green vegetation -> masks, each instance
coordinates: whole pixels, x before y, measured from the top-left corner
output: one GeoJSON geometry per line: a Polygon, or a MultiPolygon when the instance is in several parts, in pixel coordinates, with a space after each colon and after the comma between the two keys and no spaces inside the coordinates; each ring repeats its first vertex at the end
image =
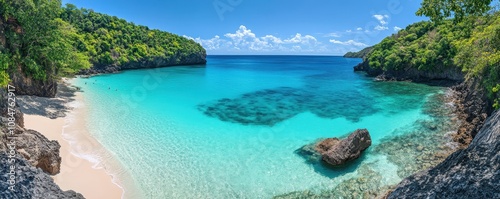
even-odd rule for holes
{"type": "Polygon", "coordinates": [[[459,67],[466,75],[466,79],[479,78],[484,89],[488,91],[488,96],[495,104],[495,108],[500,108],[500,85],[500,12],[487,13],[490,1],[452,1],[448,0],[436,1],[424,0],[422,7],[416,14],[429,16],[434,21],[414,23],[396,34],[386,38],[380,43],[374,46],[372,51],[366,58],[371,68],[377,68],[386,71],[395,71],[413,68],[423,71],[440,72],[448,68],[459,67]],[[430,6],[432,3],[443,7],[430,6]],[[450,15],[457,18],[450,19],[450,15]],[[454,5],[462,5],[457,7],[454,5]]]}
{"type": "Polygon", "coordinates": [[[151,61],[155,58],[167,59],[168,60],[174,59],[175,64],[181,63],[183,57],[199,52],[205,52],[201,45],[191,40],[170,33],[157,30],[151,30],[145,26],[135,25],[122,19],[99,13],[86,9],[77,9],[74,5],[68,4],[62,10],[61,18],[65,21],[69,22],[77,31],[80,36],[77,45],[78,50],[90,57],[90,61],[95,65],[121,65],[130,62],[134,62],[147,60],[151,61]]]}
{"type": "Polygon", "coordinates": [[[455,21],[460,21],[470,16],[481,16],[491,9],[490,6],[492,0],[424,0],[421,4],[422,7],[415,13],[419,16],[425,16],[430,17],[432,21],[439,22],[446,18],[453,17],[455,21]]]}
{"type": "Polygon", "coordinates": [[[52,81],[64,76],[70,76],[83,69],[88,68],[92,65],[97,66],[121,65],[132,62],[150,61],[156,59],[168,60],[168,64],[180,64],[190,55],[198,53],[205,54],[205,50],[197,43],[180,36],[158,30],[151,30],[147,27],[133,24],[121,19],[86,9],[78,9],[73,5],[69,4],[61,8],[61,0],[0,0],[0,86],[4,86],[9,82],[12,75],[22,73],[33,80],[52,81]]]}
{"type": "Polygon", "coordinates": [[[367,47],[358,52],[350,52],[346,53],[343,57],[350,58],[361,58],[365,59],[368,54],[370,53],[373,48],[374,47],[367,47]]]}
{"type": "Polygon", "coordinates": [[[9,80],[9,74],[20,71],[36,80],[50,80],[69,73],[81,68],[88,68],[90,64],[87,57],[73,47],[75,31],[68,26],[68,24],[59,19],[60,10],[60,1],[52,0],[39,1],[27,0],[18,1],[8,0],[0,0],[0,42],[0,55],[1,59],[0,64],[0,86],[5,86],[9,80]]]}

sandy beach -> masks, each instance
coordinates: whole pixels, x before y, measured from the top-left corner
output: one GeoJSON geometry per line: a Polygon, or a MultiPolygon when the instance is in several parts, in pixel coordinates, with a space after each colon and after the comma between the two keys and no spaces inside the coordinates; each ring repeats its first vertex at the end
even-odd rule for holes
{"type": "Polygon", "coordinates": [[[73,190],[81,194],[88,199],[119,199],[123,196],[123,191],[121,187],[113,182],[113,177],[106,172],[105,168],[97,165],[87,159],[79,157],[74,154],[88,154],[102,147],[86,130],[84,118],[86,114],[82,100],[82,93],[74,92],[65,92],[68,87],[60,89],[61,93],[54,99],[33,100],[31,96],[21,99],[21,108],[25,114],[24,115],[25,128],[38,131],[45,135],[49,140],[57,140],[61,146],[60,153],[62,160],[60,173],[52,177],[62,190],[73,190]],[[55,105],[60,106],[54,109],[55,105]]]}

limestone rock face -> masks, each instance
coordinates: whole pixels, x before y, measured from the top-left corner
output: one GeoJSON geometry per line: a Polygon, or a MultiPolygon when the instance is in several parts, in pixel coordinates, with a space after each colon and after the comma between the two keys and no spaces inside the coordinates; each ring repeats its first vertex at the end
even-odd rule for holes
{"type": "Polygon", "coordinates": [[[410,67],[404,68],[400,70],[389,70],[385,71],[378,69],[373,68],[369,65],[368,60],[364,60],[363,62],[354,67],[354,71],[365,71],[368,75],[373,77],[377,76],[377,79],[386,80],[391,80],[404,81],[409,80],[419,82],[423,82],[431,80],[447,80],[460,82],[464,80],[464,75],[462,71],[457,67],[448,67],[436,66],[435,70],[431,71],[426,71],[420,70],[410,67]]]}
{"type": "Polygon", "coordinates": [[[122,70],[133,69],[139,69],[154,68],[170,66],[181,65],[189,65],[206,64],[206,56],[207,56],[205,51],[201,52],[201,51],[184,56],[177,54],[173,56],[168,59],[158,57],[158,58],[147,59],[135,61],[128,62],[122,65],[109,65],[95,64],[89,69],[80,71],[79,74],[84,75],[90,75],[104,73],[114,73],[118,72],[122,70]]]}
{"type": "Polygon", "coordinates": [[[20,198],[41,199],[85,199],[82,195],[73,191],[62,191],[58,185],[54,183],[53,179],[39,168],[34,167],[27,161],[20,157],[9,158],[5,153],[0,153],[0,185],[1,189],[0,194],[0,198],[10,198],[15,199],[20,198]],[[10,185],[8,181],[11,171],[10,166],[15,166],[14,173],[15,171],[16,180],[13,189],[14,191],[7,189],[10,185]],[[7,160],[16,160],[12,164],[7,160]]]}
{"type": "Polygon", "coordinates": [[[500,198],[500,161],[500,110],[490,116],[469,146],[465,149],[457,151],[451,155],[434,168],[415,174],[403,180],[388,197],[389,199],[396,198],[489,198],[500,198]]]}
{"type": "Polygon", "coordinates": [[[60,147],[61,147],[57,141],[50,141],[40,133],[36,131],[32,130],[26,130],[22,133],[17,135],[9,141],[15,141],[18,153],[22,155],[28,162],[37,167],[41,169],[49,174],[54,175],[58,174],[60,171],[61,158],[59,155],[59,151],[60,147]]]}
{"type": "Polygon", "coordinates": [[[335,166],[342,165],[349,161],[356,159],[360,156],[362,151],[363,151],[371,145],[371,138],[368,131],[365,129],[358,129],[352,133],[345,139],[337,142],[333,141],[324,141],[319,144],[323,144],[327,146],[331,145],[327,151],[322,153],[322,159],[326,162],[330,164],[335,166]]]}
{"type": "Polygon", "coordinates": [[[22,71],[18,70],[17,72],[11,74],[10,79],[11,77],[11,85],[16,86],[16,95],[30,95],[42,97],[55,97],[57,90],[57,83],[55,80],[49,79],[45,81],[41,80],[35,80],[31,78],[26,77],[22,71]]]}
{"type": "Polygon", "coordinates": [[[456,135],[454,135],[454,141],[458,142],[463,146],[467,146],[478,133],[484,124],[489,115],[493,112],[492,107],[491,101],[489,100],[485,91],[482,87],[480,83],[481,80],[476,78],[472,78],[467,81],[460,84],[452,88],[457,92],[457,98],[455,104],[457,104],[457,110],[459,118],[462,122],[456,135]]]}

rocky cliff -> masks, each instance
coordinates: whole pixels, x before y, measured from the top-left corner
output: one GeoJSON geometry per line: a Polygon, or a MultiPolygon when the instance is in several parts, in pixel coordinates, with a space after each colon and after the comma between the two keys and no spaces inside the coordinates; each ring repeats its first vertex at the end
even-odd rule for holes
{"type": "Polygon", "coordinates": [[[59,187],[48,174],[43,172],[40,168],[37,168],[23,158],[18,156],[10,159],[5,153],[0,153],[0,187],[2,188],[0,192],[0,198],[19,199],[84,199],[82,195],[71,190],[69,191],[62,191],[59,187]],[[10,166],[13,165],[8,162],[9,159],[15,161],[15,165],[16,181],[12,190],[8,189],[10,185],[8,180],[10,175],[11,170],[10,166]]]}
{"type": "Polygon", "coordinates": [[[16,94],[21,95],[32,95],[42,97],[54,97],[57,91],[57,84],[56,80],[51,79],[43,81],[44,80],[35,80],[31,78],[26,76],[20,69],[17,72],[10,75],[11,82],[10,83],[11,85],[16,87],[16,94]]]}
{"type": "Polygon", "coordinates": [[[437,66],[431,71],[423,70],[419,70],[413,67],[407,67],[400,70],[386,70],[371,68],[367,60],[364,60],[363,62],[354,67],[354,71],[365,71],[369,76],[373,77],[377,77],[377,79],[383,80],[406,81],[423,82],[435,80],[446,80],[451,81],[460,82],[464,81],[464,75],[462,71],[457,67],[443,67],[437,66]]]}
{"type": "Polygon", "coordinates": [[[79,74],[82,75],[89,75],[105,73],[115,73],[123,70],[132,69],[142,69],[162,67],[170,66],[183,65],[189,65],[206,64],[206,51],[201,51],[203,52],[198,52],[190,54],[186,56],[182,56],[178,54],[172,57],[168,58],[160,58],[158,57],[136,61],[132,61],[121,65],[114,65],[116,64],[111,65],[95,64],[89,69],[80,71],[79,74]]]}
{"type": "Polygon", "coordinates": [[[490,116],[474,139],[466,149],[457,151],[451,155],[434,168],[415,174],[403,180],[387,198],[450,198],[500,198],[500,161],[500,111],[497,112],[490,116]]]}

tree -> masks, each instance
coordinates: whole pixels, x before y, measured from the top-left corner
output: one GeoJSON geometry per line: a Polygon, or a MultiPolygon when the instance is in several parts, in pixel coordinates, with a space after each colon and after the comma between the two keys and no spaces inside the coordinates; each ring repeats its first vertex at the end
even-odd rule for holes
{"type": "Polygon", "coordinates": [[[419,16],[425,16],[429,17],[432,21],[436,22],[440,22],[444,19],[452,17],[457,23],[465,18],[463,17],[472,16],[478,16],[483,15],[491,9],[490,5],[493,0],[422,0],[421,7],[416,13],[419,16]]]}

